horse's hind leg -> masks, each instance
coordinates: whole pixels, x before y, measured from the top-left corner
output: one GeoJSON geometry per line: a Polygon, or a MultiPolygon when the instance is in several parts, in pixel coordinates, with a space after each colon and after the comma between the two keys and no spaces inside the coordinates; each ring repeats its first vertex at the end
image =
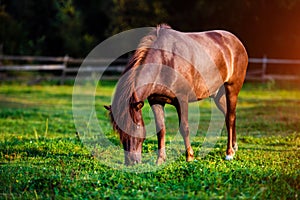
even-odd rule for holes
{"type": "Polygon", "coordinates": [[[156,163],[158,165],[162,164],[166,159],[165,146],[165,134],[166,132],[164,118],[164,105],[158,104],[152,104],[151,107],[154,114],[156,125],[156,130],[158,141],[158,157],[156,163]]]}
{"type": "Polygon", "coordinates": [[[232,160],[235,152],[234,147],[237,151],[236,134],[236,107],[238,96],[238,95],[240,88],[239,88],[235,85],[231,84],[227,84],[225,85],[226,95],[227,112],[226,115],[226,122],[228,134],[228,141],[226,154],[226,160],[232,160]]]}
{"type": "Polygon", "coordinates": [[[225,116],[226,125],[228,134],[227,148],[226,153],[226,160],[230,160],[234,158],[233,157],[238,148],[236,137],[235,120],[236,122],[236,113],[237,95],[238,93],[232,85],[226,85],[224,86],[226,87],[222,86],[217,94],[214,98],[214,100],[218,108],[222,111],[225,116]]]}

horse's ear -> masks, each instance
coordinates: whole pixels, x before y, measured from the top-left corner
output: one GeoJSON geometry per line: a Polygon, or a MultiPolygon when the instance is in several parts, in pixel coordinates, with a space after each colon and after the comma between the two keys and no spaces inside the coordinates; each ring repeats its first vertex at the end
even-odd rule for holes
{"type": "Polygon", "coordinates": [[[108,105],[104,105],[104,108],[108,110],[109,111],[111,111],[111,105],[106,106],[108,105]]]}
{"type": "Polygon", "coordinates": [[[137,109],[138,110],[139,110],[144,106],[144,102],[142,101],[138,101],[140,102],[133,103],[133,107],[137,109]]]}

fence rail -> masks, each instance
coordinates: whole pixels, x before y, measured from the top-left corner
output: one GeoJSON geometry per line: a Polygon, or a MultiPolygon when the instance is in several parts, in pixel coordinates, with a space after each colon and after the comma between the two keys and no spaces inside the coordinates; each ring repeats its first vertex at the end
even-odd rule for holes
{"type": "Polygon", "coordinates": [[[248,70],[247,73],[246,80],[264,81],[269,80],[300,80],[300,76],[291,74],[287,75],[277,74],[267,74],[267,70],[268,64],[277,65],[299,65],[298,67],[300,67],[300,61],[299,59],[280,59],[268,58],[265,56],[261,58],[249,58],[249,63],[256,64],[261,64],[261,68],[254,70],[248,70]]]}
{"type": "Polygon", "coordinates": [[[55,65],[49,64],[47,65],[16,65],[0,66],[0,70],[3,71],[27,71],[44,70],[64,70],[66,69],[65,65],[60,65],[62,64],[55,65]]]}
{"type": "MultiPolygon", "coordinates": [[[[33,56],[24,56],[4,55],[0,55],[0,76],[1,72],[14,71],[61,71],[60,75],[57,77],[62,84],[64,81],[69,79],[74,80],[76,75],[79,70],[80,66],[84,61],[85,67],[80,72],[92,73],[101,72],[107,71],[105,72],[119,73],[119,74],[123,71],[128,59],[120,58],[116,59],[104,58],[91,58],[87,59],[79,58],[73,58],[68,56],[60,57],[33,56]],[[107,65],[112,62],[110,61],[114,61],[114,65],[107,68],[107,65]],[[5,63],[23,63],[27,63],[18,65],[14,64],[2,64],[5,63]],[[29,64],[33,62],[35,64],[29,64]],[[46,63],[52,63],[50,64],[44,64],[46,63]]],[[[105,79],[117,79],[118,76],[113,75],[102,77],[105,79]]]]}
{"type": "Polygon", "coordinates": [[[258,63],[274,64],[300,64],[300,60],[296,59],[277,59],[264,57],[262,58],[249,58],[249,63],[256,63],[260,64],[258,63]]]}
{"type": "MultiPolygon", "coordinates": [[[[75,76],[67,76],[71,73],[76,74],[79,69],[79,65],[84,62],[86,64],[90,64],[91,66],[84,67],[84,71],[88,73],[100,72],[109,71],[119,73],[123,71],[128,60],[129,59],[120,58],[114,61],[115,65],[108,68],[106,67],[109,62],[114,59],[106,59],[102,58],[96,59],[90,59],[88,60],[80,58],[73,58],[68,56],[60,57],[32,56],[24,56],[4,55],[0,55],[0,76],[1,72],[10,71],[61,71],[60,77],[62,84],[64,80],[70,78],[74,80],[75,76]],[[22,62],[20,61],[28,63],[18,65],[2,64],[5,63],[11,63],[22,62]],[[42,63],[40,64],[27,64],[29,63],[42,63]]],[[[280,59],[268,58],[265,56],[261,58],[249,58],[249,64],[260,64],[260,67],[255,69],[249,69],[247,72],[246,80],[262,81],[271,80],[300,80],[300,76],[292,74],[288,75],[276,74],[267,74],[267,69],[268,65],[299,65],[300,68],[300,60],[296,59],[280,59]]],[[[116,78],[119,76],[112,76],[107,79],[116,78]]]]}
{"type": "MultiPolygon", "coordinates": [[[[113,58],[109,59],[110,58],[97,58],[93,59],[91,58],[87,59],[79,58],[74,58],[67,56],[62,57],[58,57],[38,56],[22,56],[4,55],[0,55],[0,67],[1,65],[1,60],[21,61],[32,62],[36,62],[34,61],[41,62],[53,62],[69,64],[80,64],[84,62],[87,63],[95,63],[97,64],[102,63],[106,63],[113,59],[114,60],[113,58]]],[[[129,60],[123,58],[119,58],[118,57],[117,62],[125,63],[129,60]]]]}

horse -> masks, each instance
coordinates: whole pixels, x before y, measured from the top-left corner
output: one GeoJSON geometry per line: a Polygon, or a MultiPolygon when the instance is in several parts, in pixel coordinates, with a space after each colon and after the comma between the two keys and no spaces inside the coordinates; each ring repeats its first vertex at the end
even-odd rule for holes
{"type": "Polygon", "coordinates": [[[220,111],[224,114],[227,130],[227,139],[226,160],[232,160],[238,148],[236,134],[236,108],[239,92],[243,85],[246,73],[248,62],[248,57],[245,48],[241,42],[236,36],[229,32],[221,30],[217,30],[201,32],[181,32],[173,29],[168,25],[164,24],[160,24],[147,35],[142,38],[135,52],[129,61],[116,87],[115,94],[111,105],[104,107],[108,110],[113,129],[117,132],[124,149],[125,165],[132,165],[141,162],[142,150],[142,145],[146,137],[146,131],[142,113],[142,108],[147,99],[154,114],[158,143],[158,153],[156,163],[158,166],[166,161],[165,142],[165,137],[166,131],[164,117],[164,105],[169,104],[175,106],[178,115],[179,123],[179,129],[184,141],[186,156],[186,161],[193,161],[194,154],[189,137],[190,133],[188,121],[188,103],[198,101],[207,98],[212,98],[220,111]]]}

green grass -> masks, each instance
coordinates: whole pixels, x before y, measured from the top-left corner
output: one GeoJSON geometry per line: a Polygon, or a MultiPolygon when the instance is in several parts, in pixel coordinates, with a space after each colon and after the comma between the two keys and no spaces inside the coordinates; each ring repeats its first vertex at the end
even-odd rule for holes
{"type": "MultiPolygon", "coordinates": [[[[144,164],[130,168],[125,168],[120,160],[123,156],[121,150],[118,158],[114,158],[114,150],[121,147],[117,136],[112,132],[103,104],[109,104],[114,87],[112,83],[106,83],[96,89],[96,115],[103,132],[115,148],[97,146],[98,155],[93,152],[93,144],[81,139],[83,133],[76,134],[72,111],[72,86],[57,86],[53,85],[35,86],[29,86],[18,84],[4,84],[0,86],[0,199],[102,199],[106,198],[115,199],[223,199],[299,199],[300,179],[300,89],[293,87],[278,87],[268,84],[246,84],[240,94],[237,115],[237,126],[239,149],[233,161],[225,161],[226,133],[224,128],[213,149],[204,157],[199,154],[211,117],[209,100],[200,103],[200,123],[192,144],[197,156],[195,162],[188,163],[184,161],[182,139],[178,137],[179,146],[173,137],[177,134],[177,119],[175,111],[171,106],[166,107],[167,139],[167,155],[172,162],[156,169],[155,164],[156,136],[150,133],[143,146],[144,158],[144,164]],[[107,163],[116,163],[110,168],[107,163]],[[140,171],[145,169],[149,172],[140,171]]],[[[192,104],[190,108],[190,120],[198,126],[197,104],[192,104]]],[[[153,118],[149,111],[149,107],[145,106],[143,110],[146,124],[151,124],[153,118]]]]}

